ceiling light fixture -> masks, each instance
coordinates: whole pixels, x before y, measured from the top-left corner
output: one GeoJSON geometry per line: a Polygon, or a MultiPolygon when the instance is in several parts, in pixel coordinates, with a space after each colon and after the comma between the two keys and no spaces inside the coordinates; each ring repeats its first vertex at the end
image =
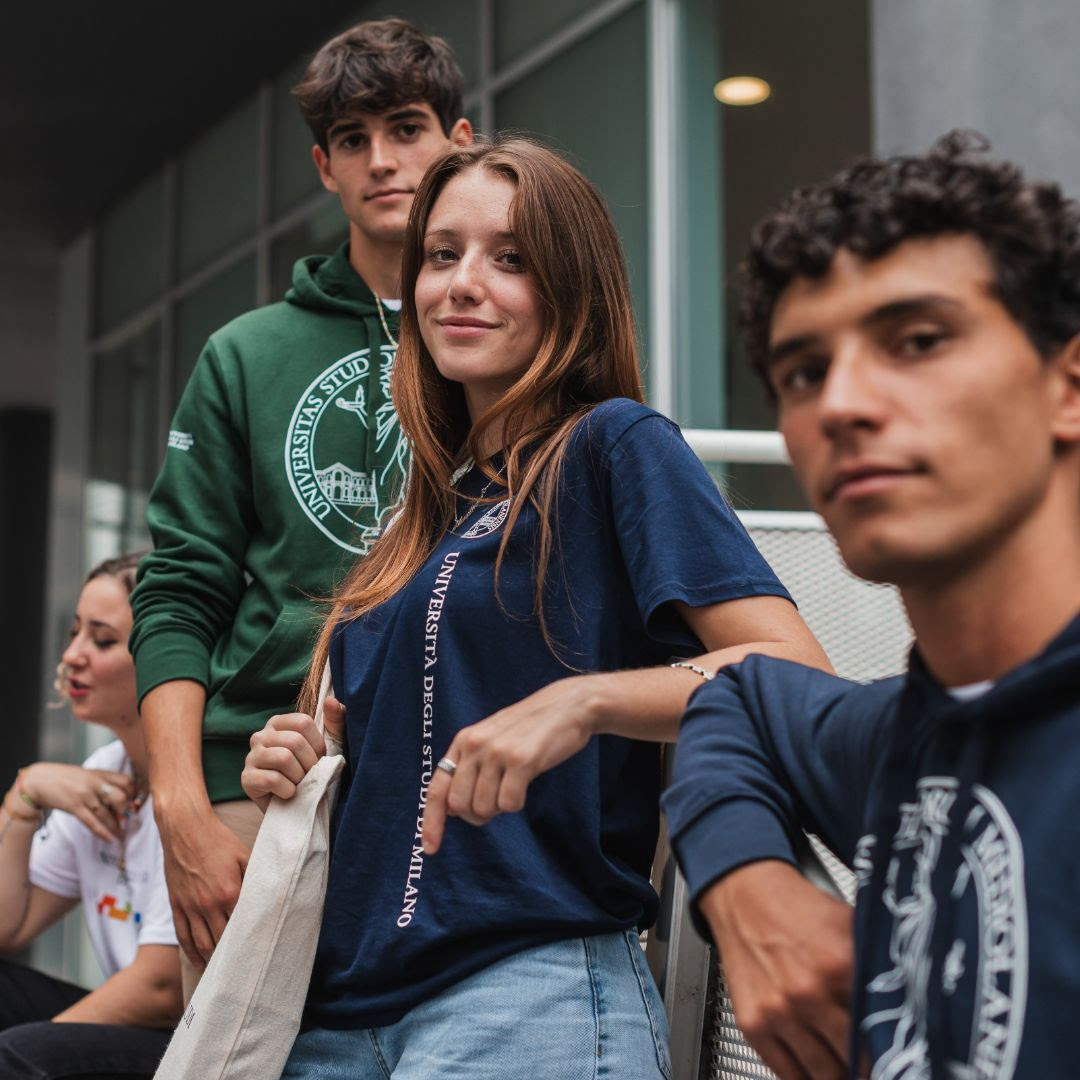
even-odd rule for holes
{"type": "Polygon", "coordinates": [[[722,80],[715,85],[713,92],[716,99],[723,104],[741,106],[760,104],[771,95],[771,88],[768,82],[763,79],[752,76],[734,76],[722,80]]]}

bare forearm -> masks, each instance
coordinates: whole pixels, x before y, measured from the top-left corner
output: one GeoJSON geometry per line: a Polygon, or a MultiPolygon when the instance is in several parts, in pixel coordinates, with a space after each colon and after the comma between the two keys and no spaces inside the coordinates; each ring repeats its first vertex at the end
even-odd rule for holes
{"type": "Polygon", "coordinates": [[[18,931],[25,917],[30,895],[29,868],[29,856],[34,833],[41,820],[25,806],[19,809],[17,794],[12,790],[5,794],[0,816],[0,949],[18,948],[18,931]],[[8,809],[9,800],[12,804],[13,812],[8,809]]]}
{"type": "Polygon", "coordinates": [[[205,693],[200,684],[187,680],[179,680],[158,686],[143,699],[142,712],[150,760],[150,778],[155,817],[161,834],[166,879],[180,946],[195,964],[208,961],[237,900],[249,850],[215,815],[207,791],[201,763],[202,727],[205,693]]]}
{"type": "Polygon", "coordinates": [[[118,972],[93,991],[53,1018],[57,1022],[117,1024],[153,1028],[168,1028],[175,1024],[181,1012],[181,997],[178,952],[176,946],[146,946],[154,952],[150,961],[138,956],[134,963],[118,972]]]}
{"type": "MultiPolygon", "coordinates": [[[[674,742],[678,733],[679,721],[690,696],[701,684],[703,676],[689,669],[665,667],[608,673],[589,677],[596,680],[590,705],[594,734],[614,734],[651,741],[674,742]]],[[[831,670],[827,658],[816,641],[808,635],[805,639],[752,641],[706,653],[690,661],[696,666],[714,674],[722,668],[740,661],[750,654],[762,654],[788,659],[825,670],[831,670]]]]}
{"type": "Polygon", "coordinates": [[[177,680],[159,685],[146,695],[140,709],[148,752],[151,790],[159,826],[165,827],[169,818],[189,812],[211,812],[202,769],[202,724],[206,690],[199,684],[189,680],[177,680]]]}

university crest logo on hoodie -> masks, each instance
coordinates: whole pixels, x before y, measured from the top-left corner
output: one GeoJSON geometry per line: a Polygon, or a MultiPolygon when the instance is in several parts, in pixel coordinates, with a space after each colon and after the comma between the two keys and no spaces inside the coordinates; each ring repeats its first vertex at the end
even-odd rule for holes
{"type": "Polygon", "coordinates": [[[285,465],[290,487],[301,509],[316,528],[340,547],[360,555],[368,551],[388,517],[390,497],[403,491],[408,465],[408,448],[391,401],[389,387],[394,349],[383,346],[383,361],[373,375],[369,348],[352,352],[335,361],[317,376],[302,393],[290,419],[285,442],[285,465]]]}
{"type": "MultiPolygon", "coordinates": [[[[951,900],[957,922],[968,927],[966,935],[954,924],[941,974],[945,1001],[958,997],[964,1007],[949,1007],[950,1016],[965,1012],[970,1018],[965,1059],[948,1063],[949,1077],[994,1080],[1013,1077],[1023,1028],[1027,989],[1028,931],[1021,841],[1012,819],[998,798],[981,784],[973,785],[971,808],[962,826],[956,866],[948,868],[948,896],[935,896],[931,881],[947,841],[958,782],[950,776],[929,776],[919,780],[917,801],[902,804],[900,824],[894,836],[883,896],[870,901],[883,904],[892,921],[887,968],[876,971],[868,986],[870,1006],[862,1026],[867,1032],[879,1027],[889,1033],[889,1048],[874,1062],[874,1080],[923,1080],[933,1073],[927,1042],[929,980],[933,971],[931,949],[935,923],[951,900]]],[[[869,837],[862,838],[856,865],[867,867],[869,837]]]]}

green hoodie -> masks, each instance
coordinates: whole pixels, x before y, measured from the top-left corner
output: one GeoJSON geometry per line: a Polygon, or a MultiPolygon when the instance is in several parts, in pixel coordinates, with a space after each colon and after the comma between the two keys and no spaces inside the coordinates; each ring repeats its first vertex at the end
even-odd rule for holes
{"type": "MultiPolygon", "coordinates": [[[[239,780],[250,737],[274,713],[293,711],[323,610],[319,604],[373,540],[403,486],[409,455],[389,395],[394,351],[382,332],[373,294],[349,264],[347,245],[332,255],[298,260],[286,300],[236,318],[210,337],[177,408],[164,464],[151,493],[147,516],[155,550],[143,560],[132,600],[134,623],[129,645],[135,658],[139,698],[167,680],[192,679],[208,690],[203,730],[203,769],[212,802],[244,797],[239,780]]],[[[393,334],[398,315],[386,312],[393,334]]]]}

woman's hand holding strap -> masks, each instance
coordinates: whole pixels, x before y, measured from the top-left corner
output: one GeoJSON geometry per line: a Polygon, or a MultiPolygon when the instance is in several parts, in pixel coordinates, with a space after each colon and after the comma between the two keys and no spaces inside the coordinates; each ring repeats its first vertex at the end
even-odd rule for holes
{"type": "MultiPolygon", "coordinates": [[[[288,800],[295,795],[297,787],[307,773],[327,751],[326,741],[312,717],[301,712],[272,716],[263,729],[251,735],[250,748],[241,777],[241,785],[249,797],[265,810],[271,795],[288,800]]],[[[340,741],[344,730],[344,706],[328,695],[323,704],[323,719],[329,736],[340,741]]]]}

